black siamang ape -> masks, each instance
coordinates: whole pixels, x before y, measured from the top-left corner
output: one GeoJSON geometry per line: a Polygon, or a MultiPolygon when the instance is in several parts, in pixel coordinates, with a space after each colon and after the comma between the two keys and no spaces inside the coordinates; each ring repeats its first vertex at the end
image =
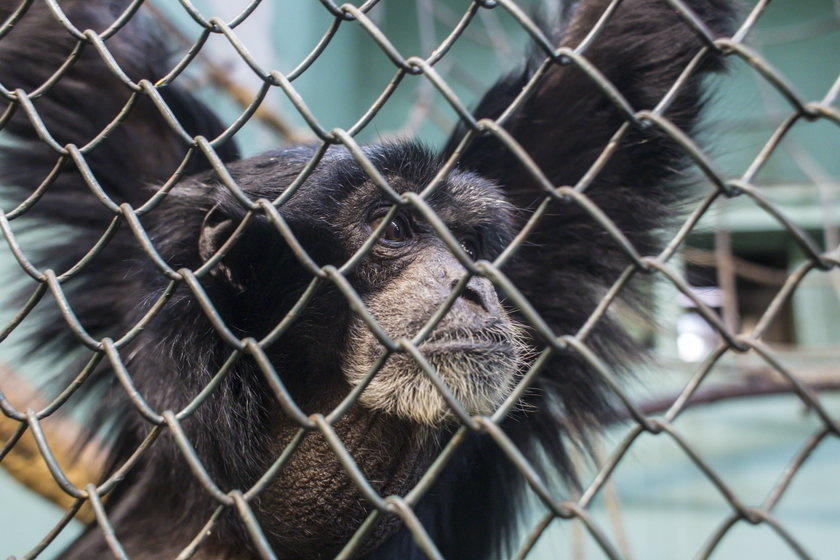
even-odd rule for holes
{"type": "MultiPolygon", "coordinates": [[[[500,119],[503,134],[461,125],[440,152],[410,141],[363,147],[360,155],[340,144],[291,146],[242,160],[223,127],[215,116],[176,81],[164,86],[153,85],[172,68],[171,52],[142,9],[101,42],[97,35],[137,4],[115,0],[66,0],[60,8],[81,35],[73,36],[46,4],[7,0],[0,10],[14,24],[0,42],[0,81],[9,110],[1,120],[5,136],[0,178],[8,196],[25,204],[7,209],[14,230],[21,223],[64,226],[32,259],[53,293],[36,308],[33,347],[78,357],[91,373],[79,388],[97,403],[93,416],[113,434],[109,472],[133,462],[105,502],[116,539],[132,559],[173,558],[197,536],[218,504],[179,449],[175,436],[173,414],[220,494],[252,488],[294,439],[297,449],[248,503],[269,547],[283,559],[330,558],[340,551],[373,509],[318,429],[297,433],[336,408],[356,388],[364,390],[331,425],[374,491],[383,496],[407,494],[467,416],[497,414],[500,426],[530,461],[569,473],[563,448],[567,432],[584,433],[610,417],[612,394],[573,348],[564,349],[556,337],[576,334],[633,257],[592,211],[594,205],[641,255],[656,255],[661,230],[685,195],[685,152],[655,120],[627,116],[657,107],[690,63],[692,68],[663,110],[668,122],[690,135],[697,122],[704,76],[721,68],[721,54],[711,40],[728,32],[733,10],[729,0],[585,0],[567,5],[550,36],[565,51],[546,63],[547,51],[536,48],[518,71],[494,84],[477,107],[475,118],[500,119]],[[586,66],[616,88],[609,95],[586,66]],[[454,406],[429,373],[434,371],[458,406],[454,406]],[[80,269],[73,267],[96,246],[95,256],[80,269]],[[501,256],[501,277],[486,265],[501,256]],[[132,456],[147,437],[155,440],[137,456],[132,456]],[[554,188],[579,185],[578,194],[554,188]]],[[[443,556],[455,559],[489,558],[507,549],[517,525],[524,478],[491,438],[474,429],[413,510],[443,556]]],[[[424,557],[400,517],[383,511],[357,550],[357,557],[398,560],[424,557]]],[[[235,507],[228,507],[207,532],[195,558],[248,558],[259,554],[235,507]]],[[[616,370],[640,352],[608,312],[587,333],[584,344],[616,370]]],[[[106,531],[94,523],[64,554],[65,559],[108,558],[106,531]]]]}

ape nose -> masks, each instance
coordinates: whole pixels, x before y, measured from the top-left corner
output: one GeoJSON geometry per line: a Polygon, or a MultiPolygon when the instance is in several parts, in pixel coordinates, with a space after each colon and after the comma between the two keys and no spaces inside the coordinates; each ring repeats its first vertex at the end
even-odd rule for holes
{"type": "MultiPolygon", "coordinates": [[[[495,317],[502,316],[503,312],[494,285],[486,278],[479,276],[472,276],[460,294],[459,301],[476,307],[483,312],[495,317]]],[[[437,263],[436,271],[433,277],[437,288],[442,296],[448,297],[453,289],[459,284],[467,273],[466,270],[448,250],[439,250],[435,256],[437,263]]]]}
{"type": "MultiPolygon", "coordinates": [[[[473,276],[469,281],[461,293],[461,298],[478,306],[488,313],[494,314],[498,311],[499,305],[495,289],[492,283],[485,278],[477,276],[473,276]]],[[[453,280],[450,287],[451,290],[458,284],[458,280],[453,280]]]]}

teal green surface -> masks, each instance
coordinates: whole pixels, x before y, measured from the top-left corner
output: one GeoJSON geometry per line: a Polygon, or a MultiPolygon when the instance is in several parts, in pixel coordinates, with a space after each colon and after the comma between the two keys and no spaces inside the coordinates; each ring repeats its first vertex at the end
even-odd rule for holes
{"type": "MultiPolygon", "coordinates": [[[[614,473],[609,490],[617,494],[618,524],[609,514],[603,491],[595,500],[591,512],[595,521],[615,547],[625,539],[627,546],[618,548],[631,560],[676,560],[693,558],[734,510],[718,489],[669,435],[645,435],[637,439],[614,473]]],[[[735,401],[690,409],[674,423],[678,434],[691,444],[733,494],[747,507],[760,507],[791,461],[821,425],[814,414],[805,411],[800,400],[792,395],[735,401]]],[[[840,439],[826,437],[802,467],[772,513],[814,559],[835,560],[840,550],[840,521],[838,473],[840,462],[840,439]]],[[[723,539],[711,557],[715,560],[785,560],[798,556],[768,525],[752,526],[742,520],[723,539]]],[[[540,560],[568,558],[591,560],[607,558],[578,524],[555,520],[529,558],[540,560]]],[[[836,419],[840,412],[840,397],[826,395],[822,399],[836,419]]],[[[617,443],[628,429],[615,429],[610,433],[612,443],[617,443]]],[[[535,506],[535,512],[543,513],[542,506],[535,506]]]]}

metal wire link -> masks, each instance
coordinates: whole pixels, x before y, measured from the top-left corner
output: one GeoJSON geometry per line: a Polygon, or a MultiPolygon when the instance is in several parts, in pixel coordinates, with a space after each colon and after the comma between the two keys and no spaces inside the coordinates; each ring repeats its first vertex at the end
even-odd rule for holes
{"type": "MultiPolygon", "coordinates": [[[[91,355],[87,368],[42,410],[19,410],[0,393],[0,411],[21,426],[0,451],[2,461],[27,430],[32,433],[54,479],[76,504],[25,558],[37,556],[71,520],[83,503],[88,501],[115,557],[126,558],[101,500],[165,430],[170,433],[194,475],[219,507],[207,513],[207,523],[179,558],[191,556],[225,510],[238,515],[262,558],[275,558],[249,505],[292,457],[307,433],[320,432],[373,512],[338,557],[351,558],[379,516],[399,516],[428,558],[443,558],[413,509],[471,430],[490,436],[523,476],[545,509],[545,517],[529,528],[514,558],[524,558],[554,519],[578,520],[608,558],[622,558],[616,545],[590,514],[590,505],[642,433],[673,440],[732,508],[698,554],[706,559],[738,521],[764,525],[775,531],[797,556],[808,558],[806,549],[773,514],[773,510],[810,454],[828,439],[840,436],[840,423],[809,387],[760,339],[783,305],[807,276],[839,268],[838,247],[826,251],[753,181],[796,121],[839,123],[839,78],[821,100],[807,100],[761,54],[743,43],[768,5],[759,1],[733,38],[716,39],[680,0],[665,0],[706,45],[652,111],[638,111],[587,57],[588,47],[596,40],[621,0],[613,0],[595,28],[575,48],[556,48],[514,0],[472,1],[449,34],[425,57],[402,54],[368,12],[378,3],[372,0],[359,6],[320,1],[332,20],[322,38],[288,74],[264,67],[246,47],[237,29],[261,2],[254,0],[230,21],[205,16],[187,0],[178,0],[182,9],[202,32],[162,80],[133,82],[115,59],[106,42],[129,22],[143,2],[136,0],[104,32],[76,28],[54,0],[45,0],[56,19],[78,43],[63,65],[32,91],[0,89],[10,106],[0,120],[3,125],[16,110],[24,113],[40,138],[56,155],[56,167],[23,203],[0,213],[0,230],[20,268],[37,284],[29,300],[0,332],[1,341],[19,326],[48,290],[56,298],[67,326],[91,355]],[[413,340],[389,338],[345,277],[370,250],[372,240],[342,266],[319,266],[294,235],[279,211],[317,166],[331,144],[346,147],[371,180],[396,207],[410,207],[424,218],[468,272],[447,302],[413,340]],[[821,425],[803,446],[760,505],[744,502],[680,430],[677,420],[706,377],[724,357],[733,353],[755,354],[790,384],[803,403],[816,412],[821,425]],[[702,317],[720,334],[721,344],[699,367],[691,381],[661,417],[646,417],[587,341],[592,330],[609,312],[631,278],[640,273],[650,273],[691,298],[702,317]],[[625,406],[633,428],[606,457],[599,472],[576,499],[566,497],[566,490],[541,477],[500,426],[502,420],[528,388],[550,357],[560,352],[575,353],[625,406]],[[751,334],[735,333],[718,314],[695,295],[681,272],[669,261],[714,201],[722,197],[747,199],[793,237],[807,260],[788,279],[751,334]],[[420,480],[405,496],[381,496],[365,477],[334,428],[392,353],[409,355],[436,386],[462,426],[420,480]],[[486,278],[508,297],[546,347],[505,403],[491,416],[471,417],[418,347],[473,275],[486,278]],[[500,269],[544,216],[550,202],[559,200],[574,205],[594,220],[627,256],[628,266],[578,332],[557,335],[500,269]],[[707,194],[660,255],[643,255],[587,194],[587,188],[608,162],[622,137],[632,128],[655,127],[674,140],[707,178],[707,194]],[[710,48],[741,59],[788,103],[790,114],[740,178],[722,177],[710,156],[666,118],[666,110],[710,48]],[[284,413],[300,427],[295,436],[253,487],[223,492],[204,468],[181,426],[208,397],[233,365],[245,357],[254,361],[284,413]],[[265,352],[299,317],[316,291],[327,282],[340,291],[385,349],[363,381],[328,415],[306,415],[295,402],[265,352]],[[481,135],[493,136],[506,146],[545,193],[530,221],[494,262],[472,261],[427,201],[464,148],[481,135]],[[577,185],[552,185],[521,145],[504,129],[509,118],[536,88],[541,75],[554,65],[571,65],[587,76],[621,114],[625,122],[577,185]],[[74,487],[58,464],[40,423],[60,408],[103,359],[108,361],[136,411],[150,425],[147,438],[132,457],[99,486],[74,487]],[[235,245],[240,233],[254,216],[265,217],[313,280],[289,312],[263,340],[241,339],[225,323],[202,286],[202,279],[235,245]],[[154,410],[134,385],[129,360],[121,353],[180,287],[188,289],[230,351],[227,361],[200,393],[181,410],[154,410]],[[355,138],[385,106],[405,74],[424,80],[441,95],[469,132],[439,175],[420,193],[399,194],[367,157],[355,138]],[[545,61],[508,109],[497,120],[477,119],[437,68],[482,10],[504,9],[545,53],[545,61]],[[204,154],[221,182],[248,212],[229,241],[198,269],[175,269],[161,255],[139,219],[153,209],[182,176],[192,158],[204,154]],[[79,323],[65,293],[64,284],[93,263],[121,224],[127,227],[169,286],[144,318],[119,337],[97,340],[79,323]],[[289,188],[276,200],[249,197],[230,174],[216,150],[253,117],[267,93],[281,91],[321,143],[318,150],[289,188]],[[188,151],[171,178],[138,209],[111,200],[89,168],[87,157],[143,97],[147,98],[188,151]],[[394,77],[357,121],[345,129],[324,129],[293,83],[330,48],[339,26],[355,26],[375,42],[394,67],[394,77]],[[75,266],[64,272],[33,266],[10,226],[36,204],[65,165],[74,165],[113,223],[75,266]],[[225,40],[262,84],[252,103],[217,138],[190,137],[160,94],[161,88],[179,78],[213,34],[225,40]],[[84,146],[61,145],[43,123],[35,103],[69,71],[83,49],[93,49],[129,95],[121,112],[84,146]]],[[[0,39],[27,13],[28,0],[0,27],[0,39]]]]}

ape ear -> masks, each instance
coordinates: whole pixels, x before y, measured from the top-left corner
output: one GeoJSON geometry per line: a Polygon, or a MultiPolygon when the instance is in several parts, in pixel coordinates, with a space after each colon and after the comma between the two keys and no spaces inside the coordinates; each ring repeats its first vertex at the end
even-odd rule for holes
{"type": "MultiPolygon", "coordinates": [[[[202,261],[206,261],[212,258],[234,233],[238,225],[237,221],[224,214],[217,203],[206,214],[202,223],[198,243],[198,251],[202,261]]],[[[211,276],[241,291],[243,290],[242,283],[238,280],[234,271],[231,267],[229,257],[224,257],[210,271],[211,276]]]]}
{"type": "Polygon", "coordinates": [[[235,229],[235,225],[232,219],[225,217],[219,208],[218,203],[208,211],[203,220],[201,227],[198,245],[201,258],[205,261],[212,257],[216,252],[227,240],[235,229]]]}

